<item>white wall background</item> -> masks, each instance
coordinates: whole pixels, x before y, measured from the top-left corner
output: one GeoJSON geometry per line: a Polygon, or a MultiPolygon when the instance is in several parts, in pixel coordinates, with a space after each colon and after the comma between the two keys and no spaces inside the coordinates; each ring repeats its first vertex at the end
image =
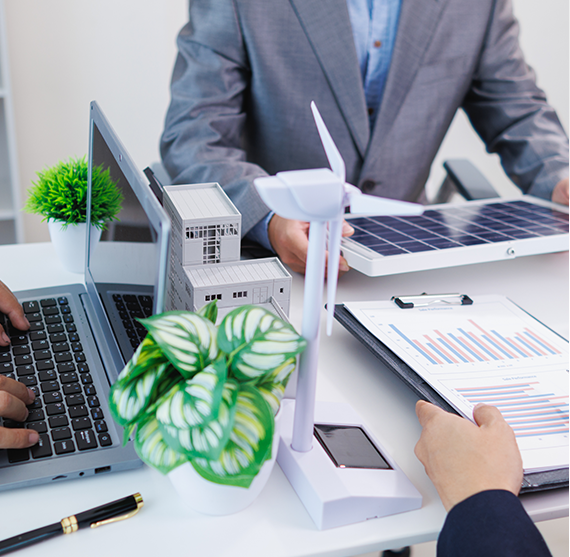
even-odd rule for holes
{"type": "MultiPolygon", "coordinates": [[[[168,86],[176,52],[175,36],[187,17],[187,0],[5,0],[9,55],[14,105],[22,202],[37,171],[62,159],[87,153],[88,104],[92,99],[97,100],[134,159],[141,169],[159,158],[158,143],[169,98],[168,86]]],[[[568,0],[513,0],[516,14],[522,24],[521,43],[529,63],[537,72],[539,85],[547,92],[550,101],[558,111],[564,126],[568,130],[568,84],[569,62],[568,24],[569,16],[568,0]]],[[[437,185],[443,178],[442,161],[452,157],[470,158],[496,186],[505,192],[516,191],[502,172],[495,156],[489,156],[463,115],[459,113],[434,163],[430,182],[437,185]]],[[[25,241],[48,241],[47,227],[38,216],[25,215],[25,241]]]]}

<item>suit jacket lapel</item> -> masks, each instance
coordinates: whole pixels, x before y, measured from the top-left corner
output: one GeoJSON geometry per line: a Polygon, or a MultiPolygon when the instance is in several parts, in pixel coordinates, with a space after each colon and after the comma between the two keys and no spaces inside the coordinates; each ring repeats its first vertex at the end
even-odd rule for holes
{"type": "Polygon", "coordinates": [[[402,0],[397,34],[389,72],[381,105],[370,141],[362,174],[365,175],[368,167],[372,165],[379,154],[380,147],[390,130],[405,99],[423,59],[425,53],[436,29],[440,14],[447,0],[402,0]]]}
{"type": "Polygon", "coordinates": [[[290,0],[292,5],[324,72],[356,145],[363,157],[366,151],[370,135],[368,119],[363,88],[346,1],[347,0],[290,0]]]}

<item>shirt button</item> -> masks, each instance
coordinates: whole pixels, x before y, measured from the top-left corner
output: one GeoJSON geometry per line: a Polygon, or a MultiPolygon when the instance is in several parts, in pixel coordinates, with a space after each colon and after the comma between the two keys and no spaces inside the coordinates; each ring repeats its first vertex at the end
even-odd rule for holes
{"type": "Polygon", "coordinates": [[[374,112],[374,108],[370,107],[368,109],[368,115],[370,115],[371,116],[374,112]]]}
{"type": "Polygon", "coordinates": [[[374,46],[374,47],[379,48],[382,46],[382,42],[378,40],[377,40],[373,42],[374,46]]]}
{"type": "Polygon", "coordinates": [[[361,190],[366,193],[370,192],[374,189],[376,185],[374,181],[369,179],[365,179],[361,184],[361,190]]]}

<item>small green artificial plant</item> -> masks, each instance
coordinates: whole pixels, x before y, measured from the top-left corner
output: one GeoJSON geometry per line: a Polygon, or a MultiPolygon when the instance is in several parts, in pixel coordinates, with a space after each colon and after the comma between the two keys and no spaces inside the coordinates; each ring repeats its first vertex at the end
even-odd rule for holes
{"type": "MultiPolygon", "coordinates": [[[[29,196],[24,209],[28,212],[42,215],[44,220],[61,222],[65,228],[70,224],[86,223],[87,208],[88,164],[85,157],[81,158],[71,158],[67,161],[61,161],[54,166],[37,173],[38,179],[29,190],[29,196]]],[[[91,223],[99,229],[104,229],[106,222],[113,220],[120,211],[123,198],[116,182],[112,180],[109,169],[105,170],[101,166],[93,168],[92,179],[91,223]]]]}
{"type": "Polygon", "coordinates": [[[215,301],[195,313],[178,311],[165,313],[140,320],[149,332],[112,387],[110,394],[110,408],[117,422],[125,428],[125,443],[135,430],[134,442],[135,450],[144,462],[165,474],[188,461],[202,477],[215,483],[244,487],[249,486],[265,461],[271,458],[275,414],[279,408],[287,382],[296,365],[296,356],[306,348],[306,341],[298,335],[292,326],[261,307],[248,305],[233,309],[216,328],[217,308],[215,301]]]}

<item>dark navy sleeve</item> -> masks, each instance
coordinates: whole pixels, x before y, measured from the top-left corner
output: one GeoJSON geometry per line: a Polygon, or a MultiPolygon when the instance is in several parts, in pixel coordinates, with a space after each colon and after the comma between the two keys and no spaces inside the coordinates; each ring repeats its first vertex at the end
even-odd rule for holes
{"type": "Polygon", "coordinates": [[[519,499],[513,493],[503,490],[489,490],[474,495],[453,507],[447,517],[438,539],[437,550],[437,557],[551,557],[551,553],[540,533],[524,509],[519,499]]]}

